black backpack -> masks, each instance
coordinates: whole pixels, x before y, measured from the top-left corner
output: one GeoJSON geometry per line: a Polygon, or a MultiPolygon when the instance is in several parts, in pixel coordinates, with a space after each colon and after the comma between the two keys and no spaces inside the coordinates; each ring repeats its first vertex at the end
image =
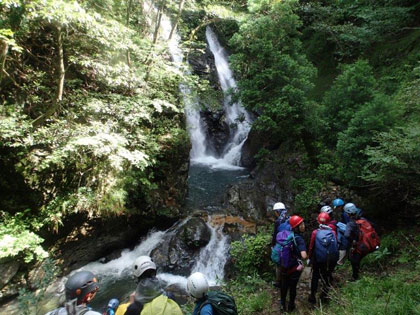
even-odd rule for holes
{"type": "Polygon", "coordinates": [[[198,311],[198,314],[204,306],[208,304],[212,306],[213,310],[213,314],[218,315],[236,315],[238,314],[235,301],[232,297],[222,292],[218,291],[209,291],[207,297],[207,301],[203,302],[198,311]]]}

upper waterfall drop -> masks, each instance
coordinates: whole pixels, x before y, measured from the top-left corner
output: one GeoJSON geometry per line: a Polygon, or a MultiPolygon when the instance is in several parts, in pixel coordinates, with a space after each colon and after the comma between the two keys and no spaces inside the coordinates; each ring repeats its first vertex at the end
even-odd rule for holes
{"type": "Polygon", "coordinates": [[[210,50],[214,55],[217,72],[221,87],[224,93],[224,108],[227,122],[231,131],[231,137],[229,142],[225,147],[223,155],[221,159],[227,164],[240,166],[241,148],[247,137],[251,127],[251,119],[249,114],[243,107],[240,101],[233,102],[230,93],[238,88],[232,72],[229,66],[228,60],[228,56],[224,48],[220,44],[215,33],[213,31],[210,26],[206,26],[206,37],[210,50]]]}

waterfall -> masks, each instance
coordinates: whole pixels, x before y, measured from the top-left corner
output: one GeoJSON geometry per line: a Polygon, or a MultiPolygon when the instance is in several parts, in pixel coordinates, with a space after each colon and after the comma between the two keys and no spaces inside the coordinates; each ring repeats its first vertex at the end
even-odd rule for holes
{"type": "Polygon", "coordinates": [[[236,102],[232,102],[230,93],[238,88],[234,79],[233,74],[229,66],[228,60],[228,56],[224,48],[220,44],[216,35],[208,25],[206,28],[206,38],[210,49],[214,56],[218,76],[224,95],[224,108],[227,122],[229,126],[232,136],[230,141],[225,148],[222,158],[225,163],[233,165],[239,165],[240,162],[241,148],[247,137],[251,126],[251,120],[247,111],[243,107],[240,101],[236,102]]]}
{"type": "MultiPolygon", "coordinates": [[[[212,168],[229,169],[239,169],[241,148],[249,132],[251,124],[251,120],[248,113],[242,106],[240,102],[235,102],[231,105],[231,97],[228,92],[237,88],[233,75],[228,63],[226,51],[220,45],[215,34],[208,26],[206,32],[206,37],[211,50],[214,55],[218,75],[224,94],[224,109],[226,113],[226,119],[230,129],[232,137],[224,150],[222,157],[218,158],[208,153],[206,145],[207,141],[200,115],[200,108],[198,100],[192,97],[191,89],[184,83],[180,83],[180,91],[183,97],[184,104],[188,129],[192,146],[190,153],[190,159],[191,163],[203,164],[212,168]]],[[[184,56],[179,46],[180,38],[178,34],[174,33],[172,37],[168,42],[168,47],[174,63],[178,68],[182,68],[184,56]]],[[[168,38],[172,27],[170,19],[164,14],[161,21],[162,32],[161,37],[168,38]]],[[[188,68],[184,73],[189,74],[188,68]]]]}

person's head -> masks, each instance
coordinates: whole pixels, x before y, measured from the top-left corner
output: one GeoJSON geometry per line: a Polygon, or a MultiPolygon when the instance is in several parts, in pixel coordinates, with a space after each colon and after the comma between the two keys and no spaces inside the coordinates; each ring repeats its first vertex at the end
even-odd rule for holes
{"type": "Polygon", "coordinates": [[[344,204],[345,204],[343,200],[339,198],[336,199],[332,201],[334,202],[332,203],[334,210],[340,211],[344,209],[343,208],[344,204]]]}
{"type": "Polygon", "coordinates": [[[291,217],[290,216],[289,223],[290,225],[293,230],[297,230],[296,229],[301,232],[304,232],[305,228],[305,225],[302,217],[295,215],[291,217]]]}
{"type": "Polygon", "coordinates": [[[69,301],[77,299],[77,305],[86,304],[90,302],[95,296],[99,288],[97,283],[97,279],[93,273],[89,271],[80,271],[71,276],[67,281],[65,285],[65,290],[66,300],[69,301]]]}
{"type": "Polygon", "coordinates": [[[355,205],[356,204],[350,203],[346,203],[344,207],[344,212],[350,216],[352,218],[356,218],[357,214],[359,210],[355,205]]]}
{"type": "Polygon", "coordinates": [[[330,222],[330,218],[329,214],[325,212],[321,212],[318,216],[317,220],[319,224],[323,224],[325,225],[329,223],[330,222]]]}
{"type": "Polygon", "coordinates": [[[118,299],[114,298],[112,299],[108,302],[108,306],[107,307],[113,310],[116,310],[118,307],[120,303],[118,299]]]}
{"type": "Polygon", "coordinates": [[[283,214],[285,215],[287,214],[287,210],[283,202],[278,202],[273,205],[273,211],[275,216],[278,217],[283,214]]]}
{"type": "Polygon", "coordinates": [[[330,206],[326,205],[324,206],[320,209],[320,213],[328,213],[326,214],[331,215],[333,211],[333,210],[330,206]]]}
{"type": "Polygon", "coordinates": [[[133,265],[133,273],[135,277],[139,280],[147,278],[155,277],[156,275],[156,266],[149,256],[139,256],[135,261],[133,265]]]}
{"type": "Polygon", "coordinates": [[[186,289],[188,294],[197,299],[203,298],[207,293],[209,288],[208,282],[206,278],[203,274],[199,272],[195,272],[188,277],[187,282],[187,287],[186,289]]]}

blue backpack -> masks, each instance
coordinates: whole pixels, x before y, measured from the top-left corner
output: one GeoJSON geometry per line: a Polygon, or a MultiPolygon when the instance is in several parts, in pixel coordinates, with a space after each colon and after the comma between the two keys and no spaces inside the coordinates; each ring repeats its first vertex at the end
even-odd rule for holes
{"type": "Polygon", "coordinates": [[[292,230],[289,222],[289,218],[288,218],[283,221],[282,221],[278,227],[277,231],[278,233],[282,231],[290,231],[292,230]]]}
{"type": "Polygon", "coordinates": [[[318,263],[324,263],[332,261],[338,261],[338,245],[336,237],[331,229],[318,229],[315,240],[315,258],[318,263]]]}
{"type": "Polygon", "coordinates": [[[337,232],[338,242],[340,246],[340,248],[347,248],[348,244],[348,241],[346,237],[345,238],[346,224],[342,223],[343,222],[338,222],[336,226],[337,226],[337,232]]]}
{"type": "Polygon", "coordinates": [[[287,269],[293,266],[295,262],[293,255],[293,251],[295,244],[294,233],[287,230],[283,230],[277,234],[276,239],[276,243],[272,250],[271,257],[272,261],[278,265],[287,269]]]}

